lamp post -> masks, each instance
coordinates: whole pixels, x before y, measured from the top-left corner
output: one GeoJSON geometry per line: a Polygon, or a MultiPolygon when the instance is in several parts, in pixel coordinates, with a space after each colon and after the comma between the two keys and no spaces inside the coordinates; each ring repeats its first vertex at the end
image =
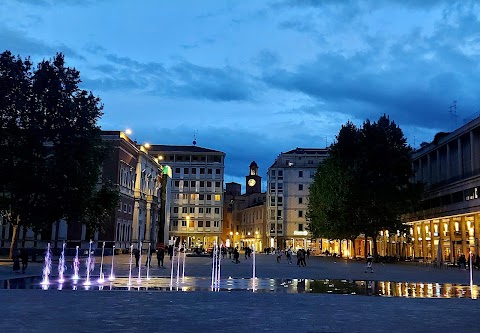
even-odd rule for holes
{"type": "MultiPolygon", "coordinates": [[[[237,236],[239,235],[238,231],[234,234],[237,236]]],[[[238,237],[237,238],[238,240],[238,237]]],[[[235,242],[235,244],[236,244],[236,243],[235,242]]]]}
{"type": "Polygon", "coordinates": [[[230,238],[230,244],[231,242],[230,247],[234,248],[233,247],[234,242],[233,239],[233,232],[231,231],[229,232],[230,238]]]}

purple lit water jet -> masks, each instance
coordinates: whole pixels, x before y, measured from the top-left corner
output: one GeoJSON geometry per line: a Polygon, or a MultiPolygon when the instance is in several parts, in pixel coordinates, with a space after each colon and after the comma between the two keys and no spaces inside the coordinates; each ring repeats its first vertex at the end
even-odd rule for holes
{"type": "Polygon", "coordinates": [[[64,282],[65,261],[65,241],[62,245],[62,250],[61,255],[59,259],[58,271],[59,277],[59,282],[62,283],[64,282]]]}
{"type": "Polygon", "coordinates": [[[51,270],[51,258],[50,243],[48,243],[47,248],[45,255],[44,265],[43,270],[43,279],[41,283],[42,285],[47,286],[49,285],[49,277],[51,270]]]}

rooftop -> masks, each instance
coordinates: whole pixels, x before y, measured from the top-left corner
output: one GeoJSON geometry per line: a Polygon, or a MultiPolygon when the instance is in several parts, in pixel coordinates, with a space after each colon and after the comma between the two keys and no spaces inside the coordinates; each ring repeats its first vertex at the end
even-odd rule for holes
{"type": "Polygon", "coordinates": [[[183,153],[187,152],[192,153],[216,153],[220,154],[225,155],[223,152],[197,146],[189,146],[167,145],[157,145],[151,144],[153,145],[150,145],[149,151],[162,152],[174,152],[183,153]]]}

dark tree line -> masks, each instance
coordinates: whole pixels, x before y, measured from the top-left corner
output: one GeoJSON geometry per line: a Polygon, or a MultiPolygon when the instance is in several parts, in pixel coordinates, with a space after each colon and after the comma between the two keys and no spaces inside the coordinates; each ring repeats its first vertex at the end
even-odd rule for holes
{"type": "Polygon", "coordinates": [[[117,204],[119,194],[101,179],[101,166],[109,151],[101,139],[101,131],[97,123],[102,115],[103,106],[98,98],[91,93],[79,88],[80,74],[75,68],[66,67],[63,54],[57,54],[52,60],[43,60],[35,68],[29,58],[23,59],[7,51],[0,54],[0,157],[0,211],[14,225],[11,252],[15,246],[18,225],[28,227],[37,232],[47,229],[56,221],[64,218],[69,224],[76,223],[86,224],[91,231],[100,229],[104,220],[117,204]]]}
{"type": "MultiPolygon", "coordinates": [[[[329,157],[319,166],[310,190],[307,218],[309,222],[309,229],[314,237],[323,237],[333,239],[349,239],[353,241],[359,234],[375,239],[380,230],[398,231],[406,229],[401,221],[401,215],[413,211],[418,204],[423,189],[421,184],[412,182],[413,174],[411,157],[412,149],[408,145],[401,129],[384,114],[376,123],[366,120],[360,129],[350,122],[342,126],[330,150],[329,157]]],[[[374,254],[377,254],[376,244],[374,240],[374,254]]]]}

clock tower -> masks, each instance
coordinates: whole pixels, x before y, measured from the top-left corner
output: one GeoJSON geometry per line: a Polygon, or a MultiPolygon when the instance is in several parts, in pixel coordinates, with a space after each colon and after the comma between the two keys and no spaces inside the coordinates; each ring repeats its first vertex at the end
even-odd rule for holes
{"type": "Polygon", "coordinates": [[[258,166],[254,160],[250,165],[250,171],[248,176],[246,176],[246,194],[248,195],[254,193],[260,193],[261,191],[261,178],[258,174],[258,166]]]}

